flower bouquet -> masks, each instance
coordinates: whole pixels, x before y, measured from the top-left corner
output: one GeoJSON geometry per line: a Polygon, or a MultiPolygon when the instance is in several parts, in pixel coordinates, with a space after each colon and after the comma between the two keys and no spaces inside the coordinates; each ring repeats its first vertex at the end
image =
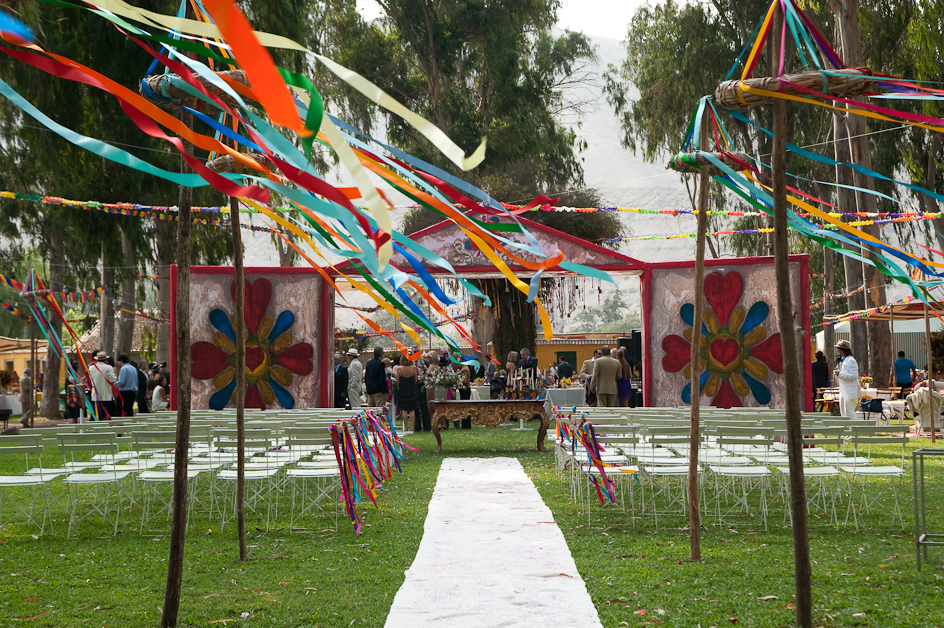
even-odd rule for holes
{"type": "Polygon", "coordinates": [[[559,382],[559,387],[562,388],[569,388],[572,386],[572,382],[571,378],[562,378],[559,382]]]}

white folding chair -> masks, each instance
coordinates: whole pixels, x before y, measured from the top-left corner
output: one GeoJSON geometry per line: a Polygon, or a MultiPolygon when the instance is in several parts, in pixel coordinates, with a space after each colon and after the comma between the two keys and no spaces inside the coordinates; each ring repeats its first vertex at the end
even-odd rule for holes
{"type": "Polygon", "coordinates": [[[42,435],[38,434],[0,436],[0,455],[23,455],[25,462],[25,475],[0,475],[0,531],[6,538],[7,524],[16,523],[20,515],[28,529],[35,526],[40,536],[43,534],[47,520],[51,521],[49,515],[49,496],[48,483],[57,476],[49,473],[44,474],[42,466],[42,435]],[[21,494],[28,491],[29,495],[28,503],[21,500],[21,494]],[[37,516],[37,505],[42,507],[42,518],[37,516]],[[6,517],[6,511],[14,509],[13,515],[6,517]],[[31,467],[31,459],[35,459],[37,466],[31,467]],[[38,470],[38,473],[29,474],[29,470],[38,470]]]}
{"type": "Polygon", "coordinates": [[[886,434],[897,431],[888,426],[851,426],[849,442],[853,447],[853,464],[843,464],[838,467],[846,475],[849,498],[846,520],[847,524],[851,513],[856,529],[858,529],[858,514],[863,513],[867,514],[875,506],[881,507],[881,481],[886,481],[892,486],[893,506],[887,509],[891,516],[893,524],[896,518],[904,528],[899,499],[900,488],[905,471],[905,449],[909,440],[907,436],[892,436],[886,434]],[[860,453],[865,453],[872,464],[872,445],[901,444],[899,466],[892,465],[856,464],[860,453]]]}
{"type": "MultiPolygon", "coordinates": [[[[127,493],[121,484],[134,471],[93,471],[108,463],[103,461],[93,468],[69,474],[64,479],[69,490],[68,509],[70,519],[67,536],[71,537],[81,521],[95,515],[101,515],[103,524],[111,528],[112,534],[116,534],[122,520],[124,497],[127,493]]],[[[94,432],[96,433],[57,434],[59,450],[63,457],[64,467],[78,469],[83,462],[75,459],[90,453],[104,456],[103,460],[110,460],[114,464],[114,457],[118,452],[117,435],[113,432],[94,432]]]]}

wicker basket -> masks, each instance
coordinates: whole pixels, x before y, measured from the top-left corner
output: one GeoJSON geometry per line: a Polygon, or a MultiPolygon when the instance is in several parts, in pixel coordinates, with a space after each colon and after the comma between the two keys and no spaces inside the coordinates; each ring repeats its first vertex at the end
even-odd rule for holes
{"type": "MultiPolygon", "coordinates": [[[[783,75],[784,80],[821,94],[826,94],[845,98],[854,97],[873,90],[875,79],[868,68],[860,69],[849,68],[838,71],[840,75],[828,74],[818,71],[812,71],[783,75]]],[[[755,94],[740,89],[742,84],[750,88],[801,96],[811,96],[807,93],[797,89],[792,85],[782,84],[778,77],[749,78],[745,81],[733,80],[721,82],[714,94],[715,103],[722,107],[730,109],[754,106],[763,106],[773,104],[774,98],[755,94]]]]}
{"type": "MultiPolygon", "coordinates": [[[[201,101],[192,95],[178,88],[173,84],[172,79],[180,78],[175,74],[160,74],[147,76],[143,81],[154,93],[163,95],[178,104],[193,107],[201,101]]],[[[227,95],[214,86],[202,76],[196,75],[196,78],[207,91],[220,97],[230,106],[234,106],[235,102],[227,95]]],[[[227,77],[248,86],[248,81],[242,69],[218,72],[218,75],[227,77]]],[[[163,100],[151,98],[141,87],[141,94],[160,104],[167,104],[163,100]]]]}
{"type": "MultiPolygon", "coordinates": [[[[232,155],[223,155],[207,163],[207,165],[212,171],[223,173],[235,173],[242,174],[254,172],[251,168],[236,160],[232,155]]],[[[275,164],[263,154],[257,153],[247,153],[247,156],[255,160],[270,170],[275,170],[275,164]]]]}
{"type": "MultiPolygon", "coordinates": [[[[726,174],[708,159],[704,153],[678,153],[668,163],[666,168],[685,173],[704,173],[712,176],[726,174]]],[[[711,155],[735,171],[741,171],[744,167],[737,160],[744,163],[750,163],[750,159],[746,154],[739,152],[730,153],[720,152],[712,152],[711,155]]]]}

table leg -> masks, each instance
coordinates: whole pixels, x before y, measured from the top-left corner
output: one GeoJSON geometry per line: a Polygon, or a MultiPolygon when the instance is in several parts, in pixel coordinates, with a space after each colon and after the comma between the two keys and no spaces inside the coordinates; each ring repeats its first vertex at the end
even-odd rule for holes
{"type": "Polygon", "coordinates": [[[441,453],[442,449],[442,443],[439,428],[439,422],[436,413],[436,403],[430,400],[428,403],[432,431],[437,441],[437,446],[436,453],[441,453]]]}
{"type": "Polygon", "coordinates": [[[544,452],[545,441],[549,425],[549,420],[546,415],[539,414],[535,414],[535,417],[539,420],[540,426],[538,431],[537,444],[537,448],[539,452],[544,452]]]}

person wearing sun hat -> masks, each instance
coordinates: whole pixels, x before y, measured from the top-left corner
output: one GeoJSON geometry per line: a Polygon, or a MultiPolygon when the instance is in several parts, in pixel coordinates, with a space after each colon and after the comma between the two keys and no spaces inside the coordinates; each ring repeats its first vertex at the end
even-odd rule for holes
{"type": "Polygon", "coordinates": [[[352,346],[346,353],[349,359],[348,372],[348,399],[351,409],[360,409],[362,406],[362,386],[364,367],[362,363],[359,359],[360,352],[352,346]]]}
{"type": "Polygon", "coordinates": [[[853,356],[850,342],[844,339],[838,341],[835,347],[840,351],[840,361],[839,368],[834,371],[836,376],[839,389],[840,414],[851,418],[856,418],[855,413],[856,404],[860,396],[859,373],[857,361],[853,356]]]}

